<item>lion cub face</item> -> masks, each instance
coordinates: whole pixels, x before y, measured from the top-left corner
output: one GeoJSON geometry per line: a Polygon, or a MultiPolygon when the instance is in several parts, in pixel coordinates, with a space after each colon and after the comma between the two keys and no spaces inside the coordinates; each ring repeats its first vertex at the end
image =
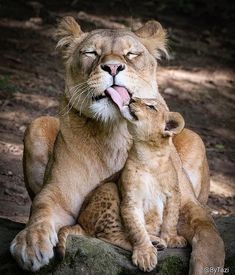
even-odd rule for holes
{"type": "Polygon", "coordinates": [[[129,121],[128,128],[135,140],[140,141],[153,142],[160,145],[174,135],[180,133],[184,127],[185,123],[183,117],[179,113],[175,112],[169,112],[164,105],[155,99],[148,99],[132,98],[130,102],[129,109],[129,114],[124,113],[124,117],[129,121]]]}
{"type": "Polygon", "coordinates": [[[132,95],[140,97],[155,97],[160,96],[157,89],[156,76],[157,59],[159,56],[160,52],[165,52],[166,33],[158,22],[154,21],[148,22],[141,28],[134,32],[122,29],[101,29],[85,33],[81,31],[80,27],[72,17],[67,17],[62,20],[57,32],[58,42],[57,46],[62,52],[63,57],[65,61],[66,73],[66,95],[72,106],[86,116],[100,119],[104,121],[112,120],[120,116],[119,109],[128,104],[132,95]]]}

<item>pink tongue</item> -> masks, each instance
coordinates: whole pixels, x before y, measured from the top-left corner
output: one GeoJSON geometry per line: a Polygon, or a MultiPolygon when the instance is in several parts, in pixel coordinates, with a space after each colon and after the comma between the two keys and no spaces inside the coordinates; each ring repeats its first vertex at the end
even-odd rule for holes
{"type": "Polygon", "coordinates": [[[126,88],[119,86],[114,86],[106,89],[107,92],[110,96],[113,101],[114,102],[116,103],[120,110],[126,105],[128,105],[129,101],[130,101],[130,97],[128,91],[127,92],[126,88]]]}

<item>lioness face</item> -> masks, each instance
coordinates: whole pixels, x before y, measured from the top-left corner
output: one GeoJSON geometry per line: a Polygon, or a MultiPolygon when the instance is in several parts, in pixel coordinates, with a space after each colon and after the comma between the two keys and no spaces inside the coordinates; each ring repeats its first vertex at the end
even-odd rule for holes
{"type": "Polygon", "coordinates": [[[131,97],[134,96],[141,98],[145,97],[162,99],[158,92],[156,77],[156,72],[157,62],[155,57],[159,55],[159,50],[165,51],[165,33],[160,24],[154,21],[148,23],[143,27],[135,32],[124,30],[96,30],[89,33],[83,33],[80,29],[79,25],[70,17],[64,19],[60,25],[58,32],[60,39],[57,46],[62,49],[66,67],[66,95],[70,104],[81,113],[88,117],[99,119],[105,122],[120,118],[120,110],[128,105],[131,97]]]}
{"type": "Polygon", "coordinates": [[[181,132],[184,127],[184,119],[179,113],[173,112],[168,111],[165,105],[155,99],[148,99],[132,98],[129,107],[129,111],[132,117],[128,116],[128,127],[129,131],[136,140],[149,141],[153,141],[156,143],[162,144],[162,140],[163,140],[181,132]]]}

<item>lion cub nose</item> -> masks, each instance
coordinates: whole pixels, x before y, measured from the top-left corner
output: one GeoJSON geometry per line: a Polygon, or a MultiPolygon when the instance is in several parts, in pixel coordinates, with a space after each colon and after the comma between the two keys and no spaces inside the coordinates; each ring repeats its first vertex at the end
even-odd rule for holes
{"type": "Polygon", "coordinates": [[[108,72],[111,76],[116,76],[119,72],[124,70],[125,69],[125,65],[123,64],[102,64],[101,67],[104,71],[108,72]]]}

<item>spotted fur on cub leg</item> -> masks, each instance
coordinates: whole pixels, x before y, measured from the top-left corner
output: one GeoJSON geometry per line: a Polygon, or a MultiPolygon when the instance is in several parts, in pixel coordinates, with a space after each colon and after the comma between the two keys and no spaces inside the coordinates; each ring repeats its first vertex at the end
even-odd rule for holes
{"type": "Polygon", "coordinates": [[[60,230],[58,234],[58,243],[56,247],[56,253],[57,257],[61,260],[65,257],[66,243],[68,235],[86,236],[87,235],[80,225],[78,224],[71,226],[66,226],[60,229],[60,230]]]}

